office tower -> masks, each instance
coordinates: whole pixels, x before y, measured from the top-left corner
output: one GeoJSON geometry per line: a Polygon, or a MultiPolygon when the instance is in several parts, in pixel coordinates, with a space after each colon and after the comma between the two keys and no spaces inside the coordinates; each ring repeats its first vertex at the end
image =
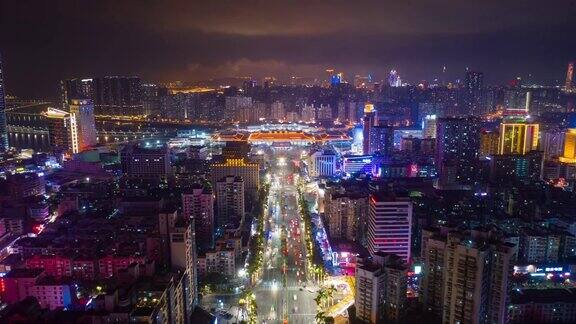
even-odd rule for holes
{"type": "Polygon", "coordinates": [[[5,108],[6,110],[5,97],[5,92],[3,74],[2,57],[0,53],[0,152],[6,151],[9,146],[8,139],[7,124],[6,115],[5,108]]]}
{"type": "Polygon", "coordinates": [[[245,184],[242,178],[238,176],[226,176],[216,182],[217,221],[219,227],[224,226],[230,223],[235,224],[239,224],[244,215],[245,209],[245,200],[244,198],[245,184]]]}
{"type": "Polygon", "coordinates": [[[182,206],[184,219],[194,219],[196,237],[198,241],[198,245],[204,248],[209,248],[213,246],[214,226],[214,196],[211,188],[208,186],[200,184],[195,184],[182,194],[182,206]]]}
{"type": "Polygon", "coordinates": [[[436,138],[437,130],[437,116],[435,115],[426,115],[423,120],[423,138],[430,138],[434,139],[436,138]]]}
{"type": "Polygon", "coordinates": [[[377,126],[377,112],[374,108],[374,104],[366,103],[364,107],[363,130],[363,154],[367,155],[371,154],[370,150],[371,146],[371,141],[370,143],[371,136],[370,136],[372,127],[377,126]]]}
{"type": "Polygon", "coordinates": [[[499,132],[489,131],[482,131],[480,135],[480,147],[479,156],[484,158],[493,155],[497,154],[498,150],[499,136],[499,132]]]}
{"type": "Polygon", "coordinates": [[[256,202],[259,188],[259,164],[247,161],[245,158],[228,158],[223,162],[216,162],[211,165],[212,173],[211,182],[214,189],[218,181],[227,176],[232,176],[241,177],[244,182],[245,200],[247,203],[256,202]]]}
{"type": "Polygon", "coordinates": [[[302,122],[307,123],[314,123],[316,120],[316,109],[313,104],[311,105],[305,104],[302,108],[301,114],[301,118],[302,122]]]}
{"type": "Polygon", "coordinates": [[[316,177],[333,176],[336,172],[336,166],[337,156],[335,151],[329,150],[322,150],[311,154],[309,159],[310,163],[308,170],[310,177],[316,177]]]}
{"type": "Polygon", "coordinates": [[[403,258],[406,263],[410,262],[411,252],[412,210],[412,203],[407,195],[403,193],[389,192],[378,192],[370,195],[369,202],[368,227],[368,249],[370,253],[381,252],[395,254],[403,258]]]}
{"type": "Polygon", "coordinates": [[[394,144],[394,131],[393,127],[389,126],[379,125],[375,125],[370,128],[369,133],[369,150],[368,154],[380,153],[387,156],[391,156],[393,152],[394,144]]]}
{"type": "Polygon", "coordinates": [[[498,154],[525,154],[528,152],[538,149],[539,131],[539,125],[520,122],[509,122],[505,121],[500,124],[500,140],[498,150],[498,154]]]}
{"type": "Polygon", "coordinates": [[[483,101],[483,72],[467,71],[465,78],[463,100],[464,98],[464,114],[468,115],[477,116],[481,115],[486,113],[486,109],[485,105],[483,101]]]}
{"type": "Polygon", "coordinates": [[[234,96],[227,96],[225,99],[225,107],[224,118],[232,120],[243,121],[240,119],[246,116],[245,110],[249,111],[252,107],[252,99],[253,98],[239,95],[234,96]]]}
{"type": "Polygon", "coordinates": [[[569,62],[568,64],[566,77],[565,86],[565,90],[567,91],[571,91],[573,87],[573,78],[574,66],[574,62],[569,62]]]}
{"type": "Polygon", "coordinates": [[[445,272],[443,305],[444,310],[442,318],[444,323],[506,323],[506,306],[508,298],[509,280],[513,270],[515,247],[508,243],[491,243],[479,238],[478,239],[458,233],[449,233],[447,239],[445,261],[446,268],[445,272]]]}
{"type": "Polygon", "coordinates": [[[334,239],[345,239],[349,241],[360,242],[365,239],[364,225],[366,221],[366,216],[368,208],[368,202],[367,195],[364,191],[347,190],[340,188],[332,188],[326,191],[324,202],[324,210],[325,218],[328,222],[330,237],[334,239]]]}
{"type": "Polygon", "coordinates": [[[124,176],[131,179],[154,180],[166,180],[171,176],[172,172],[170,161],[170,153],[167,147],[155,148],[147,148],[134,145],[127,145],[120,153],[120,157],[122,172],[124,176]]]}
{"type": "Polygon", "coordinates": [[[407,267],[403,260],[398,256],[378,252],[375,254],[372,262],[362,262],[357,265],[355,277],[356,283],[355,299],[356,317],[362,321],[373,324],[380,323],[400,323],[405,313],[406,307],[407,273],[407,267]]]}
{"type": "Polygon", "coordinates": [[[75,118],[76,120],[78,140],[78,149],[80,152],[89,148],[97,144],[97,137],[94,113],[94,107],[90,99],[71,99],[69,103],[70,114],[71,118],[75,118]]]}
{"type": "Polygon", "coordinates": [[[275,120],[280,121],[284,120],[285,116],[285,112],[284,105],[281,101],[276,101],[271,104],[271,119],[275,120]]]}
{"type": "Polygon", "coordinates": [[[566,163],[576,163],[576,128],[570,128],[566,130],[564,141],[564,147],[562,156],[560,157],[560,161],[566,163]]]}
{"type": "Polygon", "coordinates": [[[438,172],[440,176],[439,183],[442,186],[450,186],[456,184],[462,184],[466,185],[473,184],[477,180],[478,172],[476,166],[480,145],[480,121],[472,116],[467,118],[439,118],[437,122],[436,155],[436,162],[438,166],[438,172]]]}

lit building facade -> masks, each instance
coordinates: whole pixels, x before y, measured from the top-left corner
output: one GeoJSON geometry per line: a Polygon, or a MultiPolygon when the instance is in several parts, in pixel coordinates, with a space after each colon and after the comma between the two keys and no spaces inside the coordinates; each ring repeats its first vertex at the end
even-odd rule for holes
{"type": "Polygon", "coordinates": [[[211,181],[213,188],[216,188],[216,183],[223,178],[229,176],[241,177],[244,183],[245,196],[245,200],[247,203],[256,201],[260,183],[259,164],[257,163],[247,161],[245,158],[228,158],[222,163],[217,162],[211,165],[212,173],[211,181]]]}
{"type": "Polygon", "coordinates": [[[311,177],[329,177],[335,175],[336,171],[337,154],[333,151],[325,150],[316,152],[310,155],[309,160],[310,161],[309,166],[308,172],[311,177]]]}
{"type": "Polygon", "coordinates": [[[377,125],[377,112],[374,108],[374,105],[367,103],[364,108],[363,129],[363,154],[367,155],[372,153],[370,151],[371,145],[370,139],[371,141],[372,128],[377,125]]]}
{"type": "Polygon", "coordinates": [[[538,149],[539,133],[539,125],[537,124],[520,123],[512,122],[503,122],[500,126],[500,139],[498,149],[498,154],[525,154],[528,152],[538,149]]]}
{"type": "Polygon", "coordinates": [[[369,252],[373,254],[377,252],[381,252],[398,255],[407,263],[410,261],[411,253],[411,241],[412,227],[413,205],[409,198],[406,196],[393,193],[377,193],[370,195],[369,202],[368,225],[368,231],[367,242],[369,252]]]}
{"type": "Polygon", "coordinates": [[[568,128],[565,134],[564,141],[564,147],[562,156],[559,158],[561,162],[568,163],[576,163],[576,128],[568,128]]]}
{"type": "Polygon", "coordinates": [[[87,99],[72,99],[69,104],[70,114],[71,117],[76,119],[78,143],[78,151],[83,151],[97,144],[97,133],[95,124],[94,107],[91,100],[87,99]]]}

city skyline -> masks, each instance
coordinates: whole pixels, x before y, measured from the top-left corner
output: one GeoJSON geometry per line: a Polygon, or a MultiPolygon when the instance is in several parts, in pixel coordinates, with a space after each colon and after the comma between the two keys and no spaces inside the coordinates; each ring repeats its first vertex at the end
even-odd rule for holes
{"type": "Polygon", "coordinates": [[[59,80],[76,77],[114,75],[138,76],[151,81],[198,81],[214,78],[250,76],[258,79],[270,75],[283,78],[293,75],[323,78],[327,67],[342,71],[349,81],[357,74],[364,75],[371,74],[378,80],[385,80],[390,69],[396,69],[403,79],[411,83],[439,78],[445,66],[448,80],[463,79],[465,68],[484,71],[487,84],[502,84],[519,76],[526,80],[547,84],[562,84],[567,63],[575,58],[576,46],[570,39],[576,28],[569,22],[575,11],[574,5],[555,2],[537,11],[538,1],[488,2],[469,4],[445,0],[441,2],[416,1],[402,4],[387,4],[377,1],[314,3],[301,2],[291,3],[284,2],[264,3],[256,1],[240,5],[230,2],[197,2],[186,5],[178,1],[137,3],[126,1],[120,4],[106,1],[76,3],[69,1],[35,3],[25,2],[10,2],[0,15],[0,50],[5,58],[6,92],[20,97],[51,98],[57,96],[59,80]]]}

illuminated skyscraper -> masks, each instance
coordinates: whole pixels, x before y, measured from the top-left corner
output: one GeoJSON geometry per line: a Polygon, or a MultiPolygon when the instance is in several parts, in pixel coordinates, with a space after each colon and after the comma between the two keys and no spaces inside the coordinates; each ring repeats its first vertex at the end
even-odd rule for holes
{"type": "Polygon", "coordinates": [[[574,62],[569,62],[567,69],[567,72],[565,86],[565,90],[570,91],[571,91],[573,86],[572,81],[573,83],[573,78],[574,62]]]}
{"type": "Polygon", "coordinates": [[[560,157],[560,161],[566,163],[576,163],[576,128],[570,128],[565,132],[564,147],[563,155],[564,156],[560,157]]]}
{"type": "Polygon", "coordinates": [[[5,105],[5,93],[3,79],[3,75],[2,58],[0,53],[0,152],[5,151],[9,147],[8,138],[7,126],[5,110],[6,106],[5,105]]]}
{"type": "Polygon", "coordinates": [[[70,113],[65,111],[53,108],[48,108],[46,115],[47,116],[50,144],[53,149],[57,151],[69,151],[73,153],[78,153],[78,140],[76,122],[75,118],[71,118],[70,113]]]}
{"type": "Polygon", "coordinates": [[[78,151],[83,151],[97,144],[97,134],[95,125],[94,108],[91,99],[73,99],[69,101],[70,115],[75,117],[76,120],[78,141],[78,151]]]}
{"type": "Polygon", "coordinates": [[[465,79],[463,99],[464,99],[464,108],[466,110],[462,113],[469,115],[478,116],[486,112],[486,108],[484,103],[482,99],[483,83],[483,72],[467,71],[466,74],[465,79]]]}
{"type": "Polygon", "coordinates": [[[520,122],[502,122],[500,126],[500,139],[498,149],[498,154],[525,154],[538,148],[539,132],[539,124],[531,124],[520,122]]]}
{"type": "Polygon", "coordinates": [[[363,137],[363,150],[364,154],[370,154],[370,146],[371,148],[370,137],[371,131],[374,126],[377,126],[377,112],[374,108],[374,104],[366,103],[364,109],[364,114],[363,137]]]}

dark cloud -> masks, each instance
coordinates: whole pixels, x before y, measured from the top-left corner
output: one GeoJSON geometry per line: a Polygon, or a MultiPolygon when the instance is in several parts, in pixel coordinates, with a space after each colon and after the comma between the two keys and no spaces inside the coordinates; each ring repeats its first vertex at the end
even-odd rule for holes
{"type": "Polygon", "coordinates": [[[4,55],[8,91],[23,96],[56,96],[58,89],[58,80],[65,77],[113,74],[139,75],[150,80],[199,80],[212,77],[235,76],[293,75],[320,76],[328,66],[349,74],[370,73],[380,77],[394,67],[409,81],[434,78],[445,65],[453,78],[459,77],[466,66],[484,70],[489,81],[500,82],[509,78],[531,74],[538,80],[546,81],[562,78],[566,62],[575,57],[576,49],[573,39],[576,29],[570,20],[576,13],[574,1],[556,1],[513,0],[505,1],[418,0],[396,1],[320,1],[240,0],[232,1],[52,1],[8,0],[3,3],[0,12],[0,49],[4,55]]]}

